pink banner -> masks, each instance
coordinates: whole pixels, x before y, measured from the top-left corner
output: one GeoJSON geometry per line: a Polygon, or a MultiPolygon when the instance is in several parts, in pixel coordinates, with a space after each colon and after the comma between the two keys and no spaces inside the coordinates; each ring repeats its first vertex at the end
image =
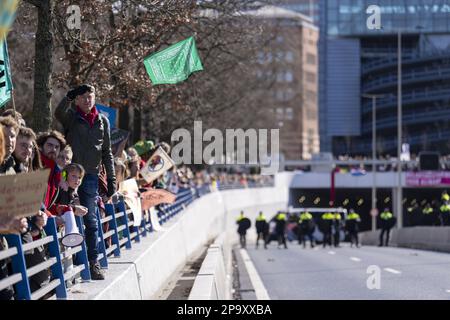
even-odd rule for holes
{"type": "Polygon", "coordinates": [[[406,186],[433,186],[446,185],[450,185],[450,171],[433,172],[435,171],[423,171],[419,172],[406,172],[406,186]]]}

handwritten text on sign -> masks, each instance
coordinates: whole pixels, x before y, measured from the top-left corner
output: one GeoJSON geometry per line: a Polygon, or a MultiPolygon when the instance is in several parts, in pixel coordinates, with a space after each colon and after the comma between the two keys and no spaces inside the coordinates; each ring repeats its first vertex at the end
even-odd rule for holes
{"type": "Polygon", "coordinates": [[[15,175],[0,176],[0,216],[21,217],[27,217],[38,213],[47,187],[47,182],[49,174],[49,169],[30,173],[26,173],[15,175]]]}

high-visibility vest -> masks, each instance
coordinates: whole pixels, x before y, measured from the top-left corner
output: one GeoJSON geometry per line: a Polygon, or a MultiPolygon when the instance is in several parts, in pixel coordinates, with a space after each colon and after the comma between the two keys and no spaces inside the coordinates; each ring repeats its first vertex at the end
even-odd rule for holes
{"type": "Polygon", "coordinates": [[[450,204],[442,204],[440,208],[441,212],[449,212],[450,210],[450,204]]]}
{"type": "Polygon", "coordinates": [[[388,212],[382,212],[380,216],[381,219],[386,220],[393,218],[393,214],[391,212],[387,211],[388,212]]]}
{"type": "Polygon", "coordinates": [[[450,200],[450,196],[446,193],[445,192],[442,196],[442,200],[447,201],[449,201],[450,200]]]}
{"type": "Polygon", "coordinates": [[[300,220],[299,220],[300,222],[310,220],[313,218],[311,214],[309,212],[305,212],[300,215],[300,220]]]}
{"type": "Polygon", "coordinates": [[[245,216],[244,215],[240,215],[236,220],[238,222],[245,218],[245,216]]]}
{"type": "Polygon", "coordinates": [[[333,220],[334,218],[334,214],[332,213],[326,213],[322,215],[322,219],[325,220],[333,220]]]}
{"type": "Polygon", "coordinates": [[[256,219],[256,221],[266,221],[266,219],[264,215],[259,215],[256,219]]]}
{"type": "Polygon", "coordinates": [[[277,215],[277,220],[286,220],[286,214],[282,213],[281,213],[277,215]]]}
{"type": "Polygon", "coordinates": [[[336,213],[333,215],[333,219],[336,220],[341,220],[341,216],[340,213],[336,213]]]}
{"type": "Polygon", "coordinates": [[[422,212],[424,213],[422,214],[429,214],[433,213],[434,209],[433,211],[433,208],[429,207],[430,208],[424,208],[422,212]]]}
{"type": "Polygon", "coordinates": [[[359,214],[352,212],[354,213],[350,213],[347,217],[347,220],[359,220],[360,218],[359,214]]]}

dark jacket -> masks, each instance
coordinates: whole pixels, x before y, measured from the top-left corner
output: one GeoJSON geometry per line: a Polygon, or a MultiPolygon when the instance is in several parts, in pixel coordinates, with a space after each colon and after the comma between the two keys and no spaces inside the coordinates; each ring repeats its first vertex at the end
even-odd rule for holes
{"type": "Polygon", "coordinates": [[[0,164],[0,175],[12,175],[16,174],[16,172],[14,168],[16,164],[12,155],[7,158],[5,158],[3,163],[0,164]]]}
{"type": "Polygon", "coordinates": [[[73,152],[73,162],[81,164],[88,174],[93,174],[98,175],[100,171],[102,162],[105,166],[108,179],[115,181],[115,175],[113,157],[111,149],[110,132],[110,125],[107,117],[100,113],[94,122],[92,128],[89,124],[74,108],[70,106],[70,103],[65,96],[56,109],[55,112],[55,117],[60,121],[64,128],[66,139],[72,148],[73,152]]]}

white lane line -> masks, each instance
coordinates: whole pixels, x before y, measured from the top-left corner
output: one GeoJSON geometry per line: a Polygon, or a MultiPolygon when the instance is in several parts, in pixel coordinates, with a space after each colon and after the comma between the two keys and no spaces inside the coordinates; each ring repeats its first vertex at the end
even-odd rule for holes
{"type": "Polygon", "coordinates": [[[333,251],[328,251],[328,254],[333,255],[335,255],[337,253],[333,251]]]}
{"type": "Polygon", "coordinates": [[[357,262],[360,262],[362,260],[360,258],[354,257],[350,257],[350,260],[357,262]]]}
{"type": "Polygon", "coordinates": [[[396,274],[401,274],[401,271],[396,270],[391,268],[384,268],[385,271],[396,274]]]}
{"type": "Polygon", "coordinates": [[[448,293],[450,293],[450,289],[449,289],[445,291],[448,293]]]}
{"type": "Polygon", "coordinates": [[[240,249],[240,253],[247,271],[249,275],[253,288],[254,288],[257,300],[270,300],[270,298],[266,289],[257,271],[246,250],[244,249],[240,249]]]}

